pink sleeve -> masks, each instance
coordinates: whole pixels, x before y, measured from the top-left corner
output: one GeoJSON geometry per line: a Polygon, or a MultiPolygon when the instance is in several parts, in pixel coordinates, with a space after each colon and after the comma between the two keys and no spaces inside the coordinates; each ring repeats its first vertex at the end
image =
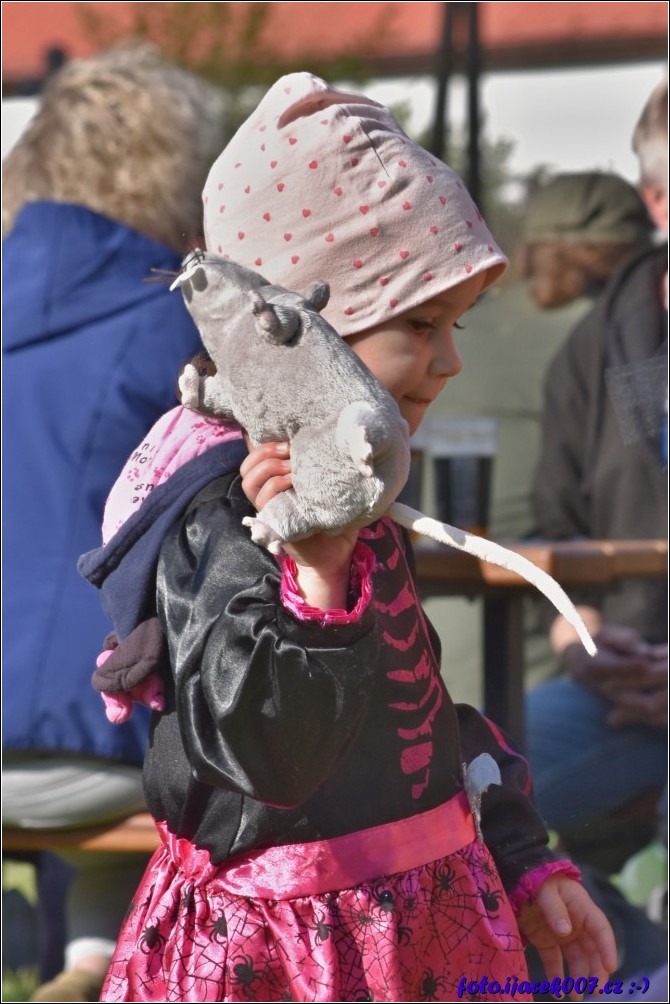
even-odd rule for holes
{"type": "Polygon", "coordinates": [[[283,604],[298,620],[317,622],[324,626],[355,623],[359,621],[370,602],[372,594],[372,574],[376,560],[371,549],[359,540],[356,545],[352,557],[350,576],[350,594],[357,597],[351,610],[336,609],[326,610],[315,608],[306,603],[300,593],[297,581],[297,570],[295,562],[290,556],[283,554],[279,559],[282,570],[281,599],[283,604]]]}
{"type": "Polygon", "coordinates": [[[562,875],[581,882],[581,874],[579,870],[571,861],[564,859],[546,863],[525,873],[509,897],[510,902],[517,915],[525,904],[533,900],[538,890],[544,881],[554,875],[562,875]]]}

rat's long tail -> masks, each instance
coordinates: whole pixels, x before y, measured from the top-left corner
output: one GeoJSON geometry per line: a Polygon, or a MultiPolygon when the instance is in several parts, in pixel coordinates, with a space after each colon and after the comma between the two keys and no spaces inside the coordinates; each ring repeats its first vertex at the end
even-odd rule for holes
{"type": "Polygon", "coordinates": [[[582,619],[564,590],[552,577],[525,558],[493,542],[431,518],[404,504],[396,502],[388,509],[388,515],[398,523],[410,530],[466,552],[491,563],[515,572],[532,584],[548,598],[556,608],[576,630],[582,643],[589,654],[595,656],[597,649],[582,619]]]}

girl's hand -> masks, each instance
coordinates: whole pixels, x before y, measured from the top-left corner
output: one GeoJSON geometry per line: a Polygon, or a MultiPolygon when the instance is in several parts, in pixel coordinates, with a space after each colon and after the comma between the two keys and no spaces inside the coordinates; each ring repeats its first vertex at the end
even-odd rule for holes
{"type": "MultiPolygon", "coordinates": [[[[564,957],[572,977],[595,977],[603,983],[616,968],[616,948],[612,930],[604,914],[595,904],[579,882],[561,875],[552,876],[542,883],[532,903],[528,903],[522,908],[519,918],[519,927],[522,933],[537,950],[543,964],[548,980],[564,977],[564,957]]],[[[571,996],[578,1000],[582,995],[573,991],[571,996]]]]}
{"type": "MultiPolygon", "coordinates": [[[[284,551],[296,561],[298,585],[304,600],[311,606],[321,609],[347,609],[351,559],[358,535],[358,530],[346,530],[336,536],[317,534],[303,540],[284,545],[284,551]]],[[[258,512],[276,495],[292,486],[289,444],[272,442],[253,447],[247,442],[249,453],[240,467],[243,491],[258,512]]]]}
{"type": "Polygon", "coordinates": [[[259,511],[276,495],[292,487],[291,470],[289,455],[289,443],[268,442],[255,447],[251,446],[245,434],[249,453],[242,463],[240,469],[243,491],[254,508],[259,511]]]}

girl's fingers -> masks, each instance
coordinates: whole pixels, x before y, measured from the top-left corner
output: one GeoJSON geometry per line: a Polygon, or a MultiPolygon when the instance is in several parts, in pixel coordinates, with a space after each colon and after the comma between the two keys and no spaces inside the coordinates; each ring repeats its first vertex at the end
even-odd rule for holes
{"type": "Polygon", "coordinates": [[[260,463],[268,459],[288,460],[290,451],[288,443],[276,442],[267,442],[251,448],[240,466],[240,472],[243,478],[254,468],[260,463]]]}
{"type": "Polygon", "coordinates": [[[256,510],[260,509],[283,488],[270,484],[278,479],[289,479],[283,487],[290,487],[290,466],[283,461],[279,467],[276,462],[267,461],[253,469],[242,481],[242,487],[245,494],[256,510]]]}
{"type": "Polygon", "coordinates": [[[260,512],[269,501],[277,495],[286,490],[292,487],[292,482],[291,473],[289,474],[274,476],[264,483],[261,489],[256,496],[254,503],[256,510],[260,512]]]}
{"type": "Polygon", "coordinates": [[[602,978],[606,978],[616,970],[618,964],[616,942],[611,926],[603,914],[603,924],[597,924],[593,919],[587,923],[587,932],[593,946],[592,959],[596,958],[604,974],[602,978]]]}
{"type": "Polygon", "coordinates": [[[562,979],[564,974],[563,956],[559,947],[555,945],[536,949],[541,961],[548,981],[555,979],[562,979]]]}
{"type": "MultiPolygon", "coordinates": [[[[568,971],[575,980],[582,976],[587,977],[596,975],[590,967],[588,953],[584,951],[582,945],[577,941],[564,945],[563,952],[568,971]]],[[[579,1001],[583,995],[574,989],[570,992],[570,996],[579,1001]]]]}
{"type": "Polygon", "coordinates": [[[592,975],[599,975],[605,979],[617,968],[618,963],[615,937],[610,924],[602,910],[586,897],[585,891],[580,887],[579,895],[581,900],[576,913],[580,930],[580,942],[582,947],[588,954],[592,968],[592,975]],[[595,969],[601,970],[598,974],[595,969]]]}
{"type": "Polygon", "coordinates": [[[288,452],[287,444],[267,443],[253,449],[243,462],[240,468],[243,492],[258,512],[274,496],[291,487],[291,468],[288,452]]]}
{"type": "Polygon", "coordinates": [[[560,890],[560,884],[552,882],[545,882],[538,891],[536,901],[542,913],[549,928],[558,939],[564,939],[572,933],[573,926],[568,906],[564,900],[560,890]]]}

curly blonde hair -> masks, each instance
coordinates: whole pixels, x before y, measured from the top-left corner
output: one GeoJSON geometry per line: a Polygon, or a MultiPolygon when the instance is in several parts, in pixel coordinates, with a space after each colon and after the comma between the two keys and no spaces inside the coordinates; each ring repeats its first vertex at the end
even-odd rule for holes
{"type": "Polygon", "coordinates": [[[154,46],[124,44],[95,57],[71,61],[47,83],[39,109],[21,138],[3,162],[3,234],[9,230],[22,206],[31,201],[44,200],[81,205],[112,218],[182,253],[202,234],[202,187],[209,167],[223,146],[224,95],[192,74],[167,61],[154,46]]]}

